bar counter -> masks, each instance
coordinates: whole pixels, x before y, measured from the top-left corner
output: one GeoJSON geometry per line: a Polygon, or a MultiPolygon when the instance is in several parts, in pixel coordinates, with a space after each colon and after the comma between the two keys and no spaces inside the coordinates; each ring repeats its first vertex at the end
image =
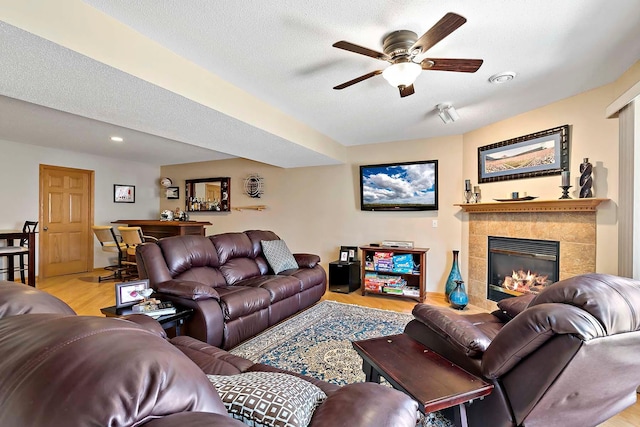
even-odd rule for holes
{"type": "Polygon", "coordinates": [[[111,223],[116,224],[124,224],[130,226],[137,226],[141,227],[143,234],[146,235],[158,238],[158,239],[171,236],[186,235],[205,235],[205,227],[213,224],[206,221],[171,221],[149,220],[118,220],[111,223]]]}

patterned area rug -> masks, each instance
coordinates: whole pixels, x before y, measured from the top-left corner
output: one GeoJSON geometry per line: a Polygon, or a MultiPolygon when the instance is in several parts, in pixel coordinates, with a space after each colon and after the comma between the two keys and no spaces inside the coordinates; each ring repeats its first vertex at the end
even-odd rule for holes
{"type": "MultiPolygon", "coordinates": [[[[406,324],[413,319],[412,315],[339,303],[331,301],[322,301],[309,309],[283,322],[234,348],[230,352],[257,362],[296,372],[339,385],[365,381],[365,376],[362,370],[362,359],[352,347],[351,341],[360,340],[402,333],[406,324]]],[[[438,413],[433,413],[424,418],[422,425],[426,427],[448,427],[454,425],[438,413]]]]}

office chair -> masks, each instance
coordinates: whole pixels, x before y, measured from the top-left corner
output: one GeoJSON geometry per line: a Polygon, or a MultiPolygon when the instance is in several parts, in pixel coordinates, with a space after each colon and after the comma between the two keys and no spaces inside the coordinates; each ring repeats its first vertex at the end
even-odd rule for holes
{"type": "MultiPolygon", "coordinates": [[[[29,249],[28,245],[28,241],[27,237],[20,239],[19,246],[14,246],[0,247],[0,256],[5,258],[19,256],[19,267],[14,267],[14,271],[20,271],[21,282],[26,285],[25,272],[27,269],[25,266],[25,256],[28,256],[29,249]]],[[[35,233],[38,222],[36,221],[25,221],[22,229],[23,233],[35,233]]],[[[8,267],[0,269],[0,272],[5,273],[9,271],[8,267]]]]}
{"type": "Polygon", "coordinates": [[[137,269],[137,263],[135,262],[136,246],[142,243],[150,241],[158,242],[158,239],[152,236],[143,235],[141,227],[137,226],[133,227],[120,226],[118,229],[123,242],[126,246],[126,252],[127,256],[125,261],[124,259],[122,263],[128,267],[127,272],[128,276],[137,277],[138,274],[137,269]]]}
{"type": "Polygon", "coordinates": [[[117,254],[117,264],[104,267],[106,270],[114,272],[108,276],[99,276],[99,282],[107,280],[111,280],[115,279],[119,280],[123,279],[123,273],[127,268],[123,263],[124,256],[128,247],[123,243],[121,241],[115,233],[112,226],[92,226],[92,229],[101,246],[103,251],[117,254]]]}

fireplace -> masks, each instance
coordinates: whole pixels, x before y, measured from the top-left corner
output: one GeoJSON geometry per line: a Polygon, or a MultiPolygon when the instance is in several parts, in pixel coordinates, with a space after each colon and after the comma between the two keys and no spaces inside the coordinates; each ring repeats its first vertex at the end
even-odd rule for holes
{"type": "Polygon", "coordinates": [[[499,301],[505,298],[530,293],[537,294],[545,287],[559,280],[559,241],[554,241],[488,236],[488,274],[487,299],[494,301],[499,301]]]}

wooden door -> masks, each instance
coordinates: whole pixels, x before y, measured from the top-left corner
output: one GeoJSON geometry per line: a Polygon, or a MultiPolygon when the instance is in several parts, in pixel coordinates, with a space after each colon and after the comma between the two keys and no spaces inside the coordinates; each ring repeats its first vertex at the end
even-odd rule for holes
{"type": "Polygon", "coordinates": [[[93,236],[91,230],[91,225],[93,221],[93,202],[94,172],[89,170],[74,169],[45,165],[40,165],[40,213],[39,276],[43,278],[91,271],[93,264],[93,236]]]}

